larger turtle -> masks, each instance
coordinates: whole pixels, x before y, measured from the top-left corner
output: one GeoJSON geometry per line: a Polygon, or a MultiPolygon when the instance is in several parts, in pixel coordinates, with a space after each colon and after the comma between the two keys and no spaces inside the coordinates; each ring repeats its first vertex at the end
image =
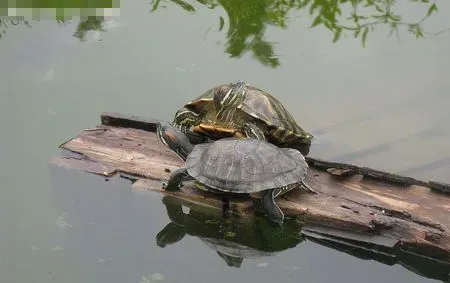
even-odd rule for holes
{"type": "Polygon", "coordinates": [[[313,136],[298,125],[290,114],[280,101],[268,93],[258,88],[247,84],[243,81],[238,81],[233,83],[220,85],[210,89],[194,100],[189,102],[176,112],[172,125],[184,131],[192,128],[194,132],[199,133],[206,134],[216,139],[232,136],[240,137],[244,136],[259,139],[264,139],[280,147],[290,147],[295,148],[300,144],[305,145],[310,145],[313,136]]]}
{"type": "Polygon", "coordinates": [[[237,194],[249,194],[255,199],[260,199],[263,208],[271,220],[278,223],[283,223],[284,214],[274,201],[275,198],[295,188],[300,188],[307,191],[316,193],[305,181],[308,166],[303,155],[297,150],[290,148],[280,148],[263,140],[248,138],[224,138],[213,142],[194,145],[190,143],[188,137],[179,129],[171,126],[167,123],[161,122],[157,124],[157,134],[161,141],[180,156],[186,162],[185,167],[172,172],[165,189],[171,191],[178,190],[181,182],[189,180],[196,180],[211,192],[223,192],[237,194]]]}

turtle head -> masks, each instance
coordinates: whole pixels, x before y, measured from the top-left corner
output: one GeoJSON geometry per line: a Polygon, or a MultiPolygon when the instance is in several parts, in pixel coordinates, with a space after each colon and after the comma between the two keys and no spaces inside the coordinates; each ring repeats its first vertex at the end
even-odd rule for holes
{"type": "Polygon", "coordinates": [[[246,83],[241,80],[220,87],[215,91],[214,98],[214,102],[216,107],[217,113],[217,118],[224,116],[226,117],[225,113],[229,112],[229,110],[233,109],[239,105],[243,100],[245,96],[247,89],[246,83]]]}
{"type": "Polygon", "coordinates": [[[168,122],[160,121],[157,124],[156,132],[158,137],[161,141],[164,144],[170,149],[176,153],[181,159],[185,161],[192,150],[193,149],[193,145],[190,141],[186,134],[179,129],[170,125],[168,122]]]}

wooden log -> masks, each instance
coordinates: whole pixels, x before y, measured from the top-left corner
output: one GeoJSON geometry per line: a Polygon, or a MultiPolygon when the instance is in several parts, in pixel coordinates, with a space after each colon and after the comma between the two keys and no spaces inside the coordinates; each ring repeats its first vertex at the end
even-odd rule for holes
{"type": "Polygon", "coordinates": [[[441,192],[448,193],[450,194],[450,185],[442,182],[430,181],[428,183],[428,187],[429,187],[434,190],[441,192]]]}
{"type": "MultiPolygon", "coordinates": [[[[156,132],[156,125],[159,120],[155,119],[149,119],[144,117],[134,116],[129,116],[114,112],[106,112],[101,114],[101,121],[102,125],[106,125],[110,126],[119,127],[131,128],[149,131],[152,132],[156,132]]],[[[209,139],[203,136],[189,131],[188,135],[192,143],[196,144],[208,141],[209,139]]]]}
{"type": "MultiPolygon", "coordinates": [[[[298,190],[294,190],[280,197],[276,201],[287,217],[294,218],[302,222],[337,229],[345,234],[350,232],[373,236],[365,239],[369,243],[379,239],[383,239],[379,245],[415,253],[447,262],[450,260],[450,197],[429,188],[426,182],[367,168],[318,160],[308,157],[310,167],[307,180],[319,193],[316,195],[303,193],[298,190]],[[335,167],[338,171],[328,169],[335,167]],[[347,169],[353,170],[350,174],[347,169]]],[[[125,173],[135,180],[133,189],[156,191],[174,196],[187,201],[220,209],[227,205],[232,213],[243,216],[250,214],[259,209],[249,198],[225,198],[197,190],[193,187],[192,182],[187,182],[180,192],[164,192],[161,183],[169,178],[170,172],[183,166],[183,161],[161,143],[154,133],[154,120],[145,121],[140,119],[133,123],[133,118],[116,115],[114,119],[108,118],[108,122],[93,129],[89,129],[61,145],[62,149],[77,153],[76,157],[70,156],[56,157],[51,160],[54,164],[99,174],[106,168],[103,175],[108,176],[114,172],[125,173]],[[126,124],[123,119],[129,120],[126,124]]],[[[103,114],[102,121],[106,121],[103,114]]]]}
{"type": "Polygon", "coordinates": [[[136,116],[130,116],[124,115],[120,113],[114,112],[106,112],[101,114],[101,121],[102,125],[107,125],[117,127],[133,128],[138,129],[154,132],[156,131],[156,123],[160,120],[154,119],[149,119],[144,117],[136,116]]]}
{"type": "MultiPolygon", "coordinates": [[[[319,169],[327,170],[331,174],[337,176],[348,176],[358,174],[367,177],[387,182],[390,182],[403,185],[417,185],[431,188],[437,192],[450,193],[450,185],[442,182],[428,181],[428,182],[405,176],[402,176],[366,167],[361,167],[351,164],[332,162],[314,158],[307,156],[306,159],[309,165],[319,169]]],[[[115,112],[106,112],[101,114],[101,124],[116,127],[124,127],[144,130],[152,132],[156,131],[156,123],[160,120],[147,118],[136,116],[130,116],[115,112]]],[[[198,143],[207,141],[207,139],[195,133],[188,133],[191,140],[191,142],[198,143]]]]}

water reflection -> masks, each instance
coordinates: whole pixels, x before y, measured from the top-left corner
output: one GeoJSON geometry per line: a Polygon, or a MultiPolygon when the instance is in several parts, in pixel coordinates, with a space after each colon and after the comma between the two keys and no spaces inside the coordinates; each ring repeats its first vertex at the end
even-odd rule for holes
{"type": "Polygon", "coordinates": [[[274,225],[262,217],[239,218],[233,216],[223,217],[221,211],[188,202],[172,196],[166,195],[162,200],[171,221],[156,236],[156,242],[158,246],[164,248],[180,241],[187,235],[198,237],[204,244],[216,252],[228,266],[240,268],[245,259],[251,259],[274,256],[282,252],[295,247],[306,240],[319,244],[364,260],[374,260],[383,264],[391,266],[398,264],[410,271],[422,276],[443,281],[450,280],[448,271],[450,266],[447,262],[427,258],[400,250],[361,241],[345,239],[341,237],[323,233],[315,228],[308,228],[304,231],[299,221],[289,220],[282,226],[274,225]],[[183,207],[190,211],[185,211],[183,207]]]}
{"type": "MultiPolygon", "coordinates": [[[[405,28],[418,39],[432,33],[425,31],[422,25],[426,19],[438,11],[438,6],[435,1],[423,0],[412,0],[408,5],[421,4],[423,16],[417,21],[404,21],[401,13],[396,10],[396,0],[344,0],[334,1],[312,0],[250,0],[246,1],[236,0],[225,1],[221,0],[197,0],[197,2],[212,10],[219,6],[223,8],[227,14],[229,27],[227,33],[227,39],[225,50],[232,58],[238,58],[250,51],[256,59],[265,66],[275,67],[279,66],[280,62],[274,50],[273,44],[265,39],[265,33],[268,26],[275,26],[283,29],[287,27],[289,12],[306,10],[311,18],[310,27],[323,26],[333,33],[332,41],[335,42],[342,38],[343,33],[348,33],[361,40],[363,46],[366,46],[369,31],[373,32],[379,26],[386,26],[390,28],[389,36],[394,34],[399,38],[399,28],[405,28]]],[[[188,12],[196,11],[193,5],[184,0],[168,0],[188,12]]],[[[160,2],[163,0],[153,0],[151,12],[154,12],[165,6],[160,2]]],[[[225,25],[225,21],[220,15],[218,31],[221,31],[225,25]]]]}
{"type": "Polygon", "coordinates": [[[89,31],[105,31],[105,30],[102,25],[104,21],[104,17],[100,16],[89,16],[84,19],[80,20],[78,24],[75,32],[73,35],[78,38],[82,41],[86,40],[85,39],[86,33],[89,31]]]}
{"type": "MultiPolygon", "coordinates": [[[[310,28],[322,26],[329,30],[332,34],[332,41],[337,42],[346,33],[360,39],[363,46],[366,45],[369,32],[375,31],[377,27],[384,26],[389,27],[389,36],[396,35],[400,40],[400,30],[403,29],[417,38],[423,38],[427,35],[438,34],[449,31],[449,28],[436,32],[428,32],[423,28],[423,24],[428,18],[436,13],[440,9],[435,1],[423,0],[412,0],[407,5],[420,5],[423,14],[418,20],[410,21],[403,20],[404,16],[398,11],[398,6],[396,0],[355,0],[349,1],[345,0],[333,1],[309,0],[250,0],[246,1],[234,0],[229,1],[217,0],[195,0],[208,9],[213,10],[219,6],[224,9],[228,17],[228,24],[227,39],[225,45],[225,51],[232,58],[239,58],[249,52],[263,65],[274,68],[280,65],[280,61],[274,49],[273,43],[264,38],[268,26],[273,26],[284,29],[288,26],[290,11],[306,11],[312,20],[308,20],[310,28]]],[[[103,32],[104,16],[88,16],[81,18],[73,35],[84,42],[87,31],[103,32]]],[[[7,17],[0,20],[0,39],[5,32],[10,25],[24,25],[31,27],[30,22],[21,17],[7,17]]],[[[195,6],[183,0],[168,0],[188,12],[196,12],[195,6]]],[[[151,4],[151,12],[155,12],[166,6],[159,0],[153,0],[151,4]]],[[[222,31],[227,21],[220,15],[218,30],[222,31]]],[[[56,22],[60,24],[71,20],[65,18],[57,17],[56,22]]]]}
{"type": "Polygon", "coordinates": [[[190,204],[171,196],[165,196],[162,200],[167,210],[167,214],[171,221],[156,236],[157,245],[161,247],[165,247],[174,243],[181,241],[186,234],[197,237],[203,241],[208,247],[214,250],[225,262],[229,266],[240,268],[244,259],[255,258],[275,255],[280,252],[294,247],[303,241],[304,237],[298,233],[300,226],[295,222],[288,222],[283,226],[273,225],[265,219],[258,217],[248,218],[238,218],[232,216],[225,218],[214,210],[208,209],[204,207],[190,204]],[[189,206],[190,210],[188,214],[183,213],[182,205],[189,206]]]}
{"type": "Polygon", "coordinates": [[[413,253],[410,253],[405,250],[398,249],[396,250],[389,248],[367,243],[345,239],[338,237],[321,234],[310,234],[307,232],[302,232],[309,236],[305,238],[319,244],[342,252],[364,260],[373,260],[391,266],[398,264],[402,266],[406,269],[420,276],[443,281],[450,280],[450,264],[447,262],[424,257],[413,253]]]}
{"type": "MultiPolygon", "coordinates": [[[[73,36],[77,38],[81,41],[85,41],[87,32],[90,31],[103,32],[106,30],[103,25],[104,25],[105,17],[101,16],[87,16],[85,17],[81,17],[75,30],[73,36]]],[[[18,16],[16,17],[7,17],[3,19],[0,19],[0,38],[5,35],[8,28],[12,26],[18,26],[23,25],[31,28],[32,26],[31,22],[27,20],[23,17],[18,16]]],[[[69,22],[70,18],[58,17],[55,20],[58,25],[63,25],[69,22]]]]}
{"type": "Polygon", "coordinates": [[[22,17],[8,17],[4,18],[0,18],[0,40],[5,33],[6,35],[6,30],[11,26],[26,25],[24,26],[31,27],[30,23],[22,17]]]}

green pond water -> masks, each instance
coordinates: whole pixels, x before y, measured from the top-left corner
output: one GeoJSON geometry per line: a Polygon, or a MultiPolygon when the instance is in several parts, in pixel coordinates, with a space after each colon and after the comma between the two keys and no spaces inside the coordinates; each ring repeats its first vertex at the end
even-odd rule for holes
{"type": "Polygon", "coordinates": [[[48,165],[48,160],[59,153],[58,145],[85,129],[98,125],[100,112],[112,111],[169,120],[182,104],[216,85],[242,79],[271,93],[283,103],[300,125],[316,136],[309,156],[362,165],[427,180],[450,182],[450,79],[450,3],[446,1],[308,1],[260,1],[174,0],[170,1],[122,1],[119,17],[81,22],[77,19],[61,23],[49,20],[9,23],[3,19],[0,25],[0,133],[0,178],[0,282],[194,282],[450,282],[448,270],[439,265],[420,263],[413,267],[401,260],[387,261],[346,251],[307,239],[288,223],[282,228],[269,227],[263,219],[256,218],[249,223],[231,219],[226,221],[206,211],[194,212],[180,219],[180,207],[175,200],[157,194],[132,191],[128,180],[113,177],[106,182],[103,178],[48,165]],[[100,23],[104,30],[95,29],[100,23]]]}

